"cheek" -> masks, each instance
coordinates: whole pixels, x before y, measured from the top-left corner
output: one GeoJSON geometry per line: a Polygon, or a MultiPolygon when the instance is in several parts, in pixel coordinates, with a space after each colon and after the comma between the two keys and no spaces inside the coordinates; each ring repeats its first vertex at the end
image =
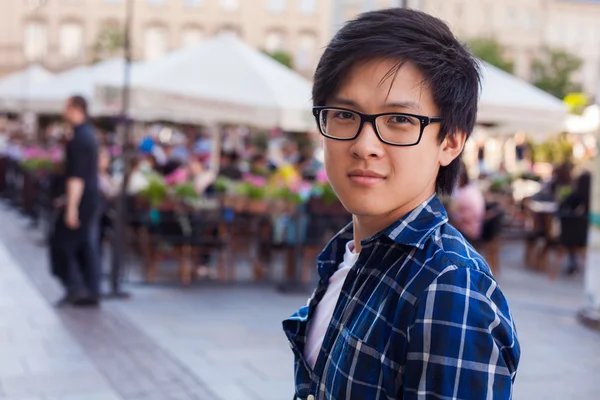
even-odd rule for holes
{"type": "Polygon", "coordinates": [[[426,145],[419,149],[419,145],[412,147],[395,149],[390,155],[395,180],[403,182],[405,187],[407,185],[411,186],[415,185],[419,186],[423,182],[427,182],[431,176],[437,173],[438,161],[438,151],[437,147],[426,148],[426,145]]]}

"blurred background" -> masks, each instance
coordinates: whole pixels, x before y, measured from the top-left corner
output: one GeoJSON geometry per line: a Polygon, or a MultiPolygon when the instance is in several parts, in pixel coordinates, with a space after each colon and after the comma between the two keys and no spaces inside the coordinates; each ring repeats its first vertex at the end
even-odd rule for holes
{"type": "Polygon", "coordinates": [[[597,157],[600,111],[600,0],[1,0],[0,13],[0,400],[290,399],[293,394],[293,358],[280,322],[304,304],[316,282],[314,258],[330,237],[351,220],[326,180],[320,137],[311,112],[311,79],[324,47],[344,22],[367,10],[409,6],[444,20],[481,61],[483,81],[477,125],[464,151],[464,172],[454,195],[444,199],[451,220],[485,256],[512,306],[523,350],[514,399],[600,399],[600,322],[600,165],[597,157]],[[101,309],[54,308],[62,293],[51,268],[52,237],[57,215],[58,186],[64,171],[64,145],[71,133],[62,116],[66,100],[75,93],[86,98],[99,144],[99,178],[104,202],[99,243],[104,299],[101,309]],[[486,204],[475,231],[464,221],[471,218],[470,205],[486,204]]]}

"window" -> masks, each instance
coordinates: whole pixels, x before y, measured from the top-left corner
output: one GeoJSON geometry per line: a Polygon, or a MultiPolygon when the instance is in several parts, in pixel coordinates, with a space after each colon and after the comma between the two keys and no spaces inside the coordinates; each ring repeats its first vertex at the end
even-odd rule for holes
{"type": "Polygon", "coordinates": [[[300,0],[300,12],[303,14],[314,14],[316,10],[316,0],[300,0]]]}
{"type": "Polygon", "coordinates": [[[80,59],[83,55],[84,46],[83,33],[83,29],[80,23],[69,22],[61,25],[59,32],[59,53],[64,59],[73,60],[80,59]]]}
{"type": "Polygon", "coordinates": [[[509,6],[506,10],[506,26],[510,27],[514,27],[518,25],[517,20],[517,14],[514,8],[510,7],[509,6]]]}
{"type": "Polygon", "coordinates": [[[282,32],[278,31],[271,31],[266,35],[265,46],[265,50],[270,53],[276,53],[274,52],[284,51],[286,46],[285,45],[286,40],[285,36],[282,32]]]}
{"type": "Polygon", "coordinates": [[[204,33],[202,29],[197,27],[188,27],[183,29],[181,36],[181,47],[188,47],[193,46],[199,43],[204,37],[204,33]]]}
{"type": "Polygon", "coordinates": [[[282,13],[285,11],[286,5],[286,0],[266,0],[267,2],[267,7],[270,12],[275,13],[282,13]]]}
{"type": "Polygon", "coordinates": [[[230,25],[226,25],[219,29],[218,33],[224,35],[232,35],[238,37],[240,37],[240,33],[239,29],[234,26],[230,25]]]}
{"type": "Polygon", "coordinates": [[[146,60],[154,60],[163,57],[167,51],[168,43],[167,31],[164,27],[158,26],[154,26],[146,29],[144,37],[144,56],[146,60]]]}
{"type": "Polygon", "coordinates": [[[239,8],[240,2],[239,0],[220,0],[220,4],[222,9],[229,11],[237,10],[239,8]]]}
{"type": "Polygon", "coordinates": [[[187,7],[194,8],[200,7],[202,4],[203,0],[184,0],[184,3],[187,7]]]}
{"type": "Polygon", "coordinates": [[[24,52],[28,61],[37,61],[41,59],[46,55],[47,49],[47,29],[45,23],[34,21],[25,24],[24,41],[24,52]]]}
{"type": "Polygon", "coordinates": [[[297,51],[295,59],[295,64],[297,69],[301,71],[306,71],[312,69],[314,65],[317,42],[315,35],[311,33],[302,33],[299,38],[297,51]]]}

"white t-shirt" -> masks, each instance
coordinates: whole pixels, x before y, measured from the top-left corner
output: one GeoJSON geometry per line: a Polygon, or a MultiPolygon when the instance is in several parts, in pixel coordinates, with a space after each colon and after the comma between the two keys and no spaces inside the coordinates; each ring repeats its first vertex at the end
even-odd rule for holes
{"type": "Polygon", "coordinates": [[[314,368],[318,356],[323,342],[326,331],[330,323],[331,319],[345,280],[350,270],[354,265],[358,259],[359,253],[354,253],[354,242],[351,241],[346,244],[344,257],[336,272],[330,277],[326,291],[322,299],[317,305],[313,315],[308,324],[306,344],[304,350],[304,355],[310,367],[314,368]]]}

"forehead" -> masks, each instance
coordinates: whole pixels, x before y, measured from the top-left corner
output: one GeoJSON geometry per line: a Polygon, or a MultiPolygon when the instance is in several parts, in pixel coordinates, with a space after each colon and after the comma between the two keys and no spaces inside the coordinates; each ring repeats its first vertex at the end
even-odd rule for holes
{"type": "Polygon", "coordinates": [[[434,102],[430,87],[423,74],[414,64],[407,62],[398,67],[400,63],[396,60],[378,59],[355,64],[352,66],[345,77],[341,82],[337,91],[331,101],[348,101],[355,104],[367,112],[384,112],[383,108],[405,108],[407,112],[421,112],[434,113],[438,111],[434,102]]]}

